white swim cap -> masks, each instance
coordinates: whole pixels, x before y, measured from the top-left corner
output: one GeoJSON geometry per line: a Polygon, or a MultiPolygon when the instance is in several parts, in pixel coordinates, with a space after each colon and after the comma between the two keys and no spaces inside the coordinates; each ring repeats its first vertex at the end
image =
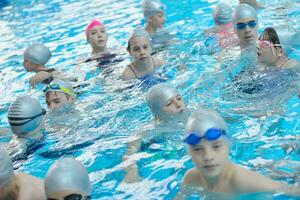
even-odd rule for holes
{"type": "Polygon", "coordinates": [[[47,93],[52,91],[55,92],[62,92],[73,97],[77,96],[76,95],[74,92],[72,85],[69,83],[68,82],[57,79],[54,79],[50,84],[46,86],[44,90],[43,90],[46,95],[47,93]]]}
{"type": "Polygon", "coordinates": [[[8,121],[12,130],[14,134],[19,135],[25,134],[36,129],[38,127],[39,127],[43,120],[42,121],[43,115],[47,114],[46,113],[46,110],[41,107],[40,103],[36,100],[28,96],[20,96],[18,97],[17,97],[16,101],[11,104],[8,111],[8,121]]]}
{"type": "Polygon", "coordinates": [[[13,167],[11,159],[6,149],[3,144],[2,146],[0,143],[0,188],[7,186],[10,182],[13,176],[13,167]]]}
{"type": "Polygon", "coordinates": [[[226,24],[232,22],[232,15],[233,11],[231,7],[230,8],[227,4],[221,3],[217,5],[213,12],[213,16],[216,24],[226,24]]]}
{"type": "Polygon", "coordinates": [[[142,7],[143,13],[145,17],[150,17],[156,14],[156,13],[163,12],[164,12],[164,11],[166,7],[164,4],[163,4],[158,0],[144,0],[142,3],[142,7]]]}
{"type": "Polygon", "coordinates": [[[256,20],[256,21],[258,20],[257,17],[257,13],[255,9],[251,6],[247,4],[241,4],[237,6],[234,11],[233,16],[233,20],[232,18],[233,23],[235,23],[244,18],[252,18],[256,20]]]}
{"type": "Polygon", "coordinates": [[[70,190],[79,192],[84,195],[89,196],[91,195],[91,185],[86,167],[79,161],[72,158],[62,158],[54,163],[49,169],[45,177],[44,184],[47,197],[51,195],[50,194],[66,190],[70,190]]]}
{"type": "Polygon", "coordinates": [[[129,41],[136,37],[142,37],[146,38],[149,42],[150,44],[150,37],[148,33],[142,28],[144,27],[139,26],[138,27],[134,29],[130,35],[129,40],[128,38],[128,42],[131,42],[129,41]]]}
{"type": "Polygon", "coordinates": [[[28,60],[35,64],[44,66],[49,60],[51,57],[51,52],[49,48],[41,44],[34,44],[26,49],[24,53],[24,59],[27,60],[28,60]]]}

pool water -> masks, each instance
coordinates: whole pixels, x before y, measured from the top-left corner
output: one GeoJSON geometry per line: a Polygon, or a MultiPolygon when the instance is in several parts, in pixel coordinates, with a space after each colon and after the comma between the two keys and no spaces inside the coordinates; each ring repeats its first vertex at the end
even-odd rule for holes
{"type": "MultiPolygon", "coordinates": [[[[0,82],[0,128],[8,128],[7,109],[16,96],[27,93],[36,98],[46,107],[42,91],[30,88],[28,81],[31,74],[27,74],[22,66],[22,55],[27,46],[35,42],[43,43],[53,51],[53,56],[47,66],[71,73],[78,59],[90,55],[90,48],[86,41],[84,28],[91,19],[100,18],[104,23],[109,34],[109,45],[118,49],[118,54],[125,60],[113,64],[114,71],[108,76],[96,71],[90,72],[94,68],[93,64],[81,64],[81,68],[88,72],[87,86],[78,89],[78,100],[76,104],[76,114],[68,116],[61,116],[53,119],[49,115],[46,124],[46,138],[43,145],[25,159],[14,163],[15,168],[38,177],[43,178],[50,165],[62,156],[75,157],[87,166],[93,186],[92,199],[172,199],[178,191],[185,172],[193,166],[183,143],[183,126],[150,130],[145,142],[155,139],[155,143],[148,144],[132,157],[138,164],[141,181],[134,184],[124,184],[122,180],[124,176],[122,157],[126,152],[126,145],[131,135],[144,131],[143,127],[153,120],[145,101],[147,88],[133,87],[126,89],[131,83],[125,83],[117,79],[123,69],[130,61],[125,49],[129,33],[135,27],[144,23],[139,1],[135,0],[30,0],[26,1],[16,0],[0,1],[0,82]]],[[[274,179],[292,184],[300,182],[300,116],[300,102],[296,95],[298,78],[282,72],[265,73],[252,79],[246,74],[243,79],[246,89],[236,91],[237,87],[232,83],[229,74],[224,73],[221,63],[231,63],[238,55],[238,51],[224,56],[220,59],[216,56],[214,44],[206,41],[202,31],[213,25],[211,14],[212,8],[219,1],[183,0],[163,0],[167,6],[166,19],[166,27],[180,42],[158,53],[165,58],[167,64],[162,71],[169,78],[168,82],[177,87],[187,105],[188,110],[194,110],[199,107],[209,107],[220,111],[227,120],[232,137],[231,158],[234,162],[259,172],[274,179]],[[179,70],[182,66],[186,67],[184,71],[179,70]]],[[[264,8],[259,11],[260,33],[263,28],[275,24],[286,23],[300,29],[300,2],[293,0],[264,0],[264,8]]],[[[280,194],[255,194],[241,196],[241,199],[294,199],[280,194]]],[[[291,56],[296,59],[300,59],[298,49],[291,56]]],[[[1,143],[10,139],[5,137],[0,139],[1,143]]],[[[197,194],[190,199],[200,199],[197,194]]],[[[233,4],[230,0],[222,1],[233,4]]]]}

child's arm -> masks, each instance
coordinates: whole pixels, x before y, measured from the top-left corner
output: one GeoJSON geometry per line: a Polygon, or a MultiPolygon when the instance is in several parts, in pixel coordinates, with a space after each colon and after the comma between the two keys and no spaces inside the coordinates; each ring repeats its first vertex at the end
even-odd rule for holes
{"type": "Polygon", "coordinates": [[[233,183],[234,189],[238,192],[242,193],[261,192],[282,192],[291,195],[300,195],[300,187],[294,186],[290,186],[283,183],[278,182],[264,176],[252,171],[248,170],[245,168],[235,165],[235,170],[233,178],[233,183]]]}

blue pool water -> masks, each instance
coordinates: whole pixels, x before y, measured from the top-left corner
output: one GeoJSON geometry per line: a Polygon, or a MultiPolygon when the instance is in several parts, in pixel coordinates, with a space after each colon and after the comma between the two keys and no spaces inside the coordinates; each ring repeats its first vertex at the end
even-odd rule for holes
{"type": "MultiPolygon", "coordinates": [[[[177,128],[150,131],[149,140],[153,137],[159,142],[148,146],[133,156],[138,162],[140,176],[144,179],[137,184],[125,184],[121,182],[124,176],[122,157],[125,153],[128,138],[153,119],[145,102],[146,89],[138,87],[129,89],[118,77],[130,60],[126,53],[125,48],[129,32],[135,27],[144,23],[139,0],[79,0],[5,0],[0,3],[0,123],[0,128],[8,128],[7,111],[10,103],[20,94],[29,93],[46,107],[42,91],[29,88],[28,79],[31,75],[26,73],[22,66],[22,53],[29,44],[36,42],[43,43],[53,51],[53,56],[47,66],[71,73],[76,60],[89,54],[90,48],[86,41],[84,30],[90,19],[99,18],[104,22],[109,34],[109,45],[113,47],[120,45],[118,52],[126,60],[115,64],[113,73],[109,76],[89,74],[88,86],[78,90],[77,116],[48,120],[46,124],[47,132],[45,143],[26,159],[14,163],[15,167],[24,172],[43,178],[50,165],[61,156],[72,156],[83,162],[88,169],[93,186],[93,199],[172,199],[178,190],[184,174],[192,165],[182,140],[183,129],[177,128]],[[156,134],[161,131],[165,134],[156,134]]],[[[232,136],[231,157],[233,161],[275,179],[293,184],[300,183],[300,136],[300,101],[296,96],[298,79],[283,72],[275,72],[246,82],[247,87],[252,87],[250,83],[254,82],[270,88],[270,92],[262,90],[253,94],[241,90],[235,91],[226,73],[222,73],[220,63],[228,62],[237,57],[236,51],[224,56],[220,59],[206,49],[215,47],[205,47],[206,43],[201,31],[214,24],[211,18],[212,7],[219,1],[183,0],[163,0],[167,7],[167,20],[166,27],[179,39],[179,43],[159,53],[168,62],[163,72],[170,78],[169,82],[177,86],[187,105],[188,109],[193,110],[199,107],[210,107],[218,110],[226,117],[232,136]],[[183,65],[187,68],[182,73],[178,68],[183,65]]],[[[288,23],[300,29],[300,2],[296,0],[264,0],[265,8],[259,11],[260,32],[264,27],[274,24],[288,23]]],[[[257,195],[244,195],[242,199],[294,199],[282,195],[259,194],[257,195]]],[[[93,68],[92,64],[85,64],[79,67],[88,71],[93,68]]],[[[294,52],[293,57],[300,60],[300,55],[294,52]]],[[[9,138],[0,138],[3,142],[9,138]]],[[[231,4],[231,0],[224,1],[231,4]]]]}

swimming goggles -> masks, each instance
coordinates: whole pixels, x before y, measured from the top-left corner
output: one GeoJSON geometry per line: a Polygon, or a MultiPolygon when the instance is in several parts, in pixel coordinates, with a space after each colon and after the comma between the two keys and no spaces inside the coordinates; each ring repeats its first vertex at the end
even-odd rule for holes
{"type": "Polygon", "coordinates": [[[269,41],[265,40],[258,40],[257,43],[260,49],[261,48],[271,48],[269,47],[274,46],[281,47],[281,45],[279,44],[273,44],[269,41]]]}
{"type": "Polygon", "coordinates": [[[9,124],[13,126],[21,126],[26,124],[40,116],[45,115],[46,113],[46,109],[42,108],[42,112],[34,116],[30,117],[8,117],[9,121],[9,124]],[[20,121],[22,121],[23,120],[28,120],[24,122],[22,122],[22,123],[16,121],[20,121]],[[11,122],[11,121],[15,121],[17,122],[11,122]]]}
{"type": "MultiPolygon", "coordinates": [[[[71,194],[69,195],[64,197],[63,200],[89,200],[92,198],[89,196],[83,196],[80,194],[71,194]]],[[[59,199],[53,198],[47,198],[47,200],[57,200],[59,199]]]]}
{"type": "Polygon", "coordinates": [[[60,84],[54,83],[47,85],[43,90],[44,93],[46,93],[50,91],[61,91],[72,96],[75,96],[75,93],[64,87],[59,85],[60,84]]]}
{"type": "Polygon", "coordinates": [[[193,132],[187,135],[187,136],[184,141],[188,144],[191,145],[195,145],[201,142],[201,139],[205,139],[209,141],[213,141],[218,139],[220,136],[225,135],[226,135],[226,131],[221,129],[211,128],[205,132],[204,136],[200,137],[199,134],[200,133],[193,132]]]}
{"type": "Polygon", "coordinates": [[[248,23],[243,23],[241,22],[236,24],[235,27],[236,29],[241,30],[247,27],[245,26],[249,26],[248,27],[252,28],[256,27],[257,23],[255,20],[251,20],[251,21],[246,22],[248,23]]]}

